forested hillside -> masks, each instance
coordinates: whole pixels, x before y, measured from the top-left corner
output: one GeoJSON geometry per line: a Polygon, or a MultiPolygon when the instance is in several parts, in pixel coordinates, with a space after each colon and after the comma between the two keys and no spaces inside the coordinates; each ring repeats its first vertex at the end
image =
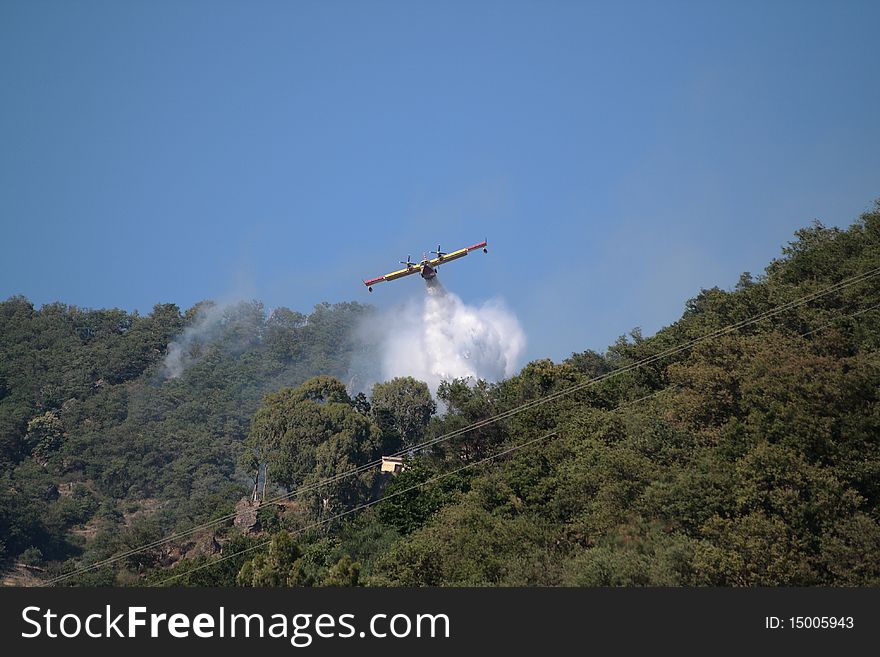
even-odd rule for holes
{"type": "Polygon", "coordinates": [[[70,584],[109,583],[232,585],[879,585],[880,574],[880,275],[880,204],[846,231],[815,225],[802,230],[760,276],[743,275],[734,290],[705,289],[687,303],[680,320],[647,339],[636,328],[603,352],[577,352],[563,362],[537,361],[500,383],[447,381],[432,400],[424,383],[404,378],[375,385],[369,398],[349,396],[343,381],[347,355],[344,328],[364,309],[354,305],[319,307],[309,319],[291,314],[280,328],[252,306],[253,343],[242,349],[207,348],[178,379],[161,379],[165,346],[187,322],[174,307],[157,307],[149,317],[49,306],[37,311],[21,298],[0,306],[2,326],[3,537],[7,558],[33,562],[70,584]],[[229,522],[90,570],[80,570],[178,528],[227,513],[245,489],[234,476],[266,468],[268,491],[254,531],[247,534],[229,522]],[[677,351],[675,347],[779,307],[779,313],[677,351]],[[384,475],[370,463],[392,452],[404,454],[404,472],[384,475]],[[862,274],[871,275],[819,296],[828,286],[862,274]]]}
{"type": "Polygon", "coordinates": [[[268,314],[258,301],[217,306],[206,301],[183,313],[174,305],[157,305],[148,316],[116,310],[86,310],[57,303],[37,308],[20,296],[0,303],[0,556],[38,566],[75,556],[106,555],[227,509],[245,492],[246,477],[235,469],[253,415],[264,393],[295,385],[318,373],[345,376],[353,347],[349,336],[352,326],[367,308],[357,304],[319,305],[309,316],[280,307],[268,314]],[[166,356],[170,352],[179,355],[172,374],[166,356]]]}

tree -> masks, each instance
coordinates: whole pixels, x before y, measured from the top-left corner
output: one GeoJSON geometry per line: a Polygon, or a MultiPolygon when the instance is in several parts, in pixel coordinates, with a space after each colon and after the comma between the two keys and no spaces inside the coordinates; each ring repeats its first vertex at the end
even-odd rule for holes
{"type": "Polygon", "coordinates": [[[360,571],[360,564],[352,561],[351,557],[347,555],[343,555],[337,563],[329,569],[329,571],[321,583],[322,586],[351,587],[358,586],[360,571]]]}
{"type": "MultiPolygon", "coordinates": [[[[438,386],[437,397],[446,405],[447,411],[437,429],[437,433],[448,433],[459,430],[492,416],[497,412],[494,396],[494,388],[481,379],[472,388],[465,379],[456,379],[451,381],[444,381],[438,386]]],[[[487,455],[493,447],[503,441],[503,432],[499,422],[489,424],[457,435],[450,443],[461,459],[467,461],[479,459],[487,455]]]]}
{"type": "Polygon", "coordinates": [[[30,448],[33,455],[37,460],[44,463],[50,454],[54,452],[61,446],[64,436],[63,424],[55,411],[47,411],[47,412],[30,420],[27,426],[26,444],[30,448]]]}
{"type": "Polygon", "coordinates": [[[461,491],[467,489],[467,478],[464,473],[440,478],[429,485],[422,485],[440,474],[421,461],[415,460],[402,472],[395,476],[384,491],[384,499],[378,506],[379,518],[402,534],[409,534],[425,524],[437,510],[452,499],[461,491]]]}
{"type": "Polygon", "coordinates": [[[297,388],[283,390],[266,396],[264,404],[256,414],[246,446],[244,463],[252,468],[257,463],[265,463],[274,480],[287,488],[311,487],[302,500],[315,515],[326,517],[363,499],[371,489],[373,473],[366,472],[359,476],[344,477],[321,486],[321,482],[352,470],[376,457],[379,451],[378,432],[369,419],[356,410],[342,383],[331,377],[321,376],[310,379],[297,388]]]}
{"type": "MultiPolygon", "coordinates": [[[[372,389],[370,402],[373,419],[385,435],[398,438],[402,447],[407,448],[419,443],[423,440],[430,419],[436,410],[436,404],[432,398],[427,384],[408,376],[394,378],[387,382],[375,384],[372,389]]],[[[385,446],[393,450],[393,439],[385,446]]]]}
{"type": "Polygon", "coordinates": [[[272,537],[266,554],[259,554],[252,559],[244,563],[235,580],[239,586],[264,587],[293,586],[302,582],[299,567],[299,561],[302,556],[302,551],[288,532],[281,530],[272,537]]]}

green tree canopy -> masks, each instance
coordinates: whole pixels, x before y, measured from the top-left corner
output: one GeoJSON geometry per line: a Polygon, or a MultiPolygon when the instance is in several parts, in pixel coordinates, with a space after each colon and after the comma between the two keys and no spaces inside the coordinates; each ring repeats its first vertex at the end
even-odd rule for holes
{"type": "Polygon", "coordinates": [[[400,441],[400,447],[410,447],[422,441],[430,419],[436,410],[436,405],[426,384],[411,377],[398,377],[384,383],[378,383],[373,386],[370,400],[371,412],[375,421],[385,436],[392,437],[386,445],[386,449],[395,450],[394,437],[400,441]]]}

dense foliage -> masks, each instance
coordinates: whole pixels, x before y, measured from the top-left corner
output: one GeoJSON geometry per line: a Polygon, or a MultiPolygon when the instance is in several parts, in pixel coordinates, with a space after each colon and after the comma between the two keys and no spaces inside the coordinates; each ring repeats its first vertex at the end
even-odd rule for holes
{"type": "MultiPolygon", "coordinates": [[[[182,314],[175,305],[159,305],[147,316],[116,310],[85,310],[53,303],[36,310],[25,298],[15,297],[0,305],[0,557],[19,559],[23,552],[34,565],[76,557],[78,563],[88,563],[228,511],[247,488],[247,476],[235,466],[263,394],[298,384],[318,373],[345,376],[354,347],[349,333],[367,308],[358,304],[318,305],[309,316],[281,308],[267,314],[259,302],[243,302],[221,306],[205,302],[182,314]],[[176,354],[175,368],[169,368],[170,354],[176,354]]],[[[136,556],[124,564],[138,570],[164,561],[170,556],[158,550],[136,556]]]]}
{"type": "Polygon", "coordinates": [[[276,585],[880,585],[880,277],[874,277],[634,368],[628,366],[880,266],[880,204],[846,231],[815,225],[802,230],[760,277],[744,274],[734,290],[706,289],[688,303],[681,319],[648,339],[636,329],[603,352],[579,352],[563,362],[534,361],[512,378],[498,383],[450,381],[439,386],[436,406],[425,385],[408,378],[376,384],[369,395],[352,397],[338,378],[346,371],[343,327],[362,311],[358,306],[321,307],[310,318],[288,317],[283,340],[273,342],[264,323],[252,346],[207,349],[179,379],[157,380],[164,347],[191,319],[166,306],[143,318],[113,311],[89,313],[53,305],[37,311],[21,298],[1,306],[3,343],[0,397],[4,473],[1,516],[7,555],[24,562],[71,559],[51,567],[63,570],[149,541],[156,533],[228,511],[228,503],[261,481],[284,502],[262,505],[257,535],[244,535],[229,523],[161,550],[139,552],[113,567],[78,576],[81,583],[144,581],[151,584],[276,585]],[[382,475],[372,464],[385,453],[407,453],[403,473],[382,475]],[[414,446],[436,439],[429,449],[413,452],[414,446]]]}

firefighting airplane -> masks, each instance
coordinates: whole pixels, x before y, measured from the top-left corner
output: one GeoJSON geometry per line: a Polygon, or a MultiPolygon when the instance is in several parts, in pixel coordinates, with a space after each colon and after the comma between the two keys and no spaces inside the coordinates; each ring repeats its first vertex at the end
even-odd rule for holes
{"type": "Polygon", "coordinates": [[[477,244],[448,253],[442,252],[439,244],[436,251],[430,252],[437,256],[432,259],[428,259],[426,254],[421,262],[413,262],[408,254],[407,261],[399,261],[407,267],[370,280],[363,281],[369,291],[373,291],[373,285],[386,281],[390,281],[416,273],[420,274],[423,279],[429,281],[435,278],[439,265],[447,263],[465,256],[471,251],[482,249],[483,253],[488,253],[487,240],[477,244]]]}

